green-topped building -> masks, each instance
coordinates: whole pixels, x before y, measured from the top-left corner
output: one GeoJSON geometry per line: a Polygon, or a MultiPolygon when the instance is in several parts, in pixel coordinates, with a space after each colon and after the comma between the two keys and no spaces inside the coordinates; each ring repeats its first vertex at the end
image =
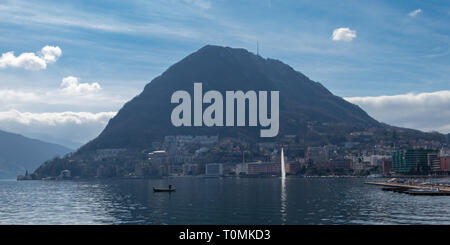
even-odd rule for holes
{"type": "Polygon", "coordinates": [[[392,154],[392,171],[396,173],[407,174],[426,174],[430,171],[431,165],[434,159],[437,158],[437,150],[419,149],[403,149],[405,150],[400,150],[392,154]]]}

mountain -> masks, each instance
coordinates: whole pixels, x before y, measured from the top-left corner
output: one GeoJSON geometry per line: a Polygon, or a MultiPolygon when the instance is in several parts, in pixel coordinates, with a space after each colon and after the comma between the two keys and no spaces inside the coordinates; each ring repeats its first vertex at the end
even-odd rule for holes
{"type": "Polygon", "coordinates": [[[46,142],[64,146],[69,148],[72,149],[77,149],[83,145],[85,143],[83,143],[76,141],[71,140],[71,138],[63,136],[59,137],[46,133],[42,132],[35,131],[31,132],[23,133],[24,136],[36,139],[45,141],[46,142]]]}
{"type": "Polygon", "coordinates": [[[6,178],[15,177],[19,174],[23,174],[28,170],[29,174],[36,169],[43,162],[52,158],[58,155],[62,156],[72,151],[72,150],[60,145],[48,143],[38,140],[25,137],[21,135],[7,132],[0,130],[0,178],[6,178]]]}
{"type": "Polygon", "coordinates": [[[165,135],[213,135],[239,137],[251,140],[268,140],[259,138],[259,127],[174,127],[170,121],[172,109],[177,105],[170,103],[172,93],[178,90],[186,90],[193,96],[193,82],[203,82],[203,92],[210,90],[217,90],[224,95],[226,91],[241,90],[245,92],[249,90],[260,91],[280,91],[280,130],[278,137],[289,134],[295,134],[305,139],[319,137],[321,133],[311,133],[310,126],[314,124],[326,125],[328,134],[337,136],[342,133],[372,127],[380,127],[380,123],[375,120],[359,107],[333,94],[319,83],[311,80],[306,76],[280,61],[259,56],[242,49],[207,45],[173,65],[162,74],[145,86],[143,92],[124,105],[115,117],[111,119],[106,127],[98,137],[81,148],[81,152],[105,148],[149,148],[153,141],[162,141],[165,135]]]}
{"type": "MultiPolygon", "coordinates": [[[[410,147],[420,145],[424,143],[438,145],[445,141],[444,135],[437,133],[426,133],[416,130],[392,126],[378,122],[357,106],[333,94],[319,83],[314,81],[280,61],[253,54],[243,49],[207,45],[178,62],[147,84],[142,92],[122,107],[115,117],[111,119],[99,136],[80,148],[77,152],[63,158],[57,158],[43,163],[35,172],[38,178],[59,175],[62,170],[69,169],[73,176],[85,177],[104,176],[128,176],[135,174],[154,173],[162,171],[156,165],[148,168],[148,150],[160,150],[159,144],[165,146],[169,150],[170,159],[179,163],[192,161],[202,164],[209,162],[240,162],[242,158],[241,150],[248,150],[247,160],[257,161],[267,159],[267,154],[252,143],[273,142],[289,146],[289,150],[285,152],[288,157],[304,157],[306,148],[310,146],[337,145],[342,149],[349,145],[355,145],[360,151],[369,151],[380,145],[391,147],[410,147]],[[191,101],[194,101],[194,83],[202,83],[204,93],[211,90],[219,91],[224,96],[227,91],[279,91],[279,120],[280,124],[278,136],[274,138],[260,138],[260,127],[194,127],[176,127],[171,124],[171,112],[178,104],[171,103],[172,94],[179,90],[186,90],[191,96],[191,101]],[[204,155],[196,153],[201,149],[199,145],[181,146],[182,150],[169,144],[162,144],[166,135],[200,135],[219,136],[220,142],[204,155]]],[[[203,110],[209,105],[203,104],[203,110]]]]}

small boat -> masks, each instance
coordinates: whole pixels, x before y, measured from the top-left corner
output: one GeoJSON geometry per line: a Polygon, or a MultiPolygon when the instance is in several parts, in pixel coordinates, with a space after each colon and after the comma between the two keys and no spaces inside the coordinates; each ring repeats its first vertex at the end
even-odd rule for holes
{"type": "Polygon", "coordinates": [[[156,192],[172,192],[176,191],[176,188],[159,188],[153,187],[153,191],[156,192]]]}

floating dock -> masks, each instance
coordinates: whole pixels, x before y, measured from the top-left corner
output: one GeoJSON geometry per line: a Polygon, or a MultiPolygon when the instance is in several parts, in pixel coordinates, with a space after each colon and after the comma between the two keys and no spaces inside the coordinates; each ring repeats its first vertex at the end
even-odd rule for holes
{"type": "Polygon", "coordinates": [[[385,186],[382,190],[408,194],[413,195],[422,195],[435,196],[439,195],[440,196],[444,195],[445,196],[450,195],[450,187],[433,185],[433,186],[418,185],[405,183],[385,182],[365,182],[365,184],[374,185],[385,186]],[[436,191],[437,188],[439,188],[439,191],[436,191]]]}

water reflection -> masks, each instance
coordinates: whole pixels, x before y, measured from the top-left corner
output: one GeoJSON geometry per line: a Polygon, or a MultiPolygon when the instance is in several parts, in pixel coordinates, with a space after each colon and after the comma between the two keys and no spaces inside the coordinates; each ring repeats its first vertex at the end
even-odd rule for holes
{"type": "Polygon", "coordinates": [[[281,224],[285,224],[287,219],[287,201],[286,184],[286,179],[287,178],[283,177],[281,179],[281,211],[280,209],[281,215],[281,224]]]}

